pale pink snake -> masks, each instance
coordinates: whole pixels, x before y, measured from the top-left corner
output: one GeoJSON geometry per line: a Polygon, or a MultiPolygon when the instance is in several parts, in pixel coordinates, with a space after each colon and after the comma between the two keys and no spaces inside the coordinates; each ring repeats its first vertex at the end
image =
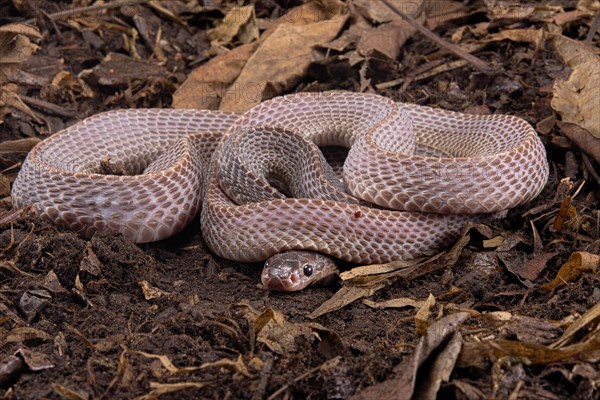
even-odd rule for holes
{"type": "MultiPolygon", "coordinates": [[[[470,214],[493,213],[523,204],[538,195],[547,181],[548,171],[545,149],[530,124],[519,118],[501,115],[468,115],[395,102],[376,95],[339,92],[290,94],[263,103],[241,116],[213,111],[154,109],[112,111],[91,117],[46,139],[30,152],[12,188],[14,206],[34,205],[40,216],[88,236],[107,228],[117,230],[137,243],[161,240],[182,230],[200,211],[203,237],[212,251],[223,258],[247,262],[263,260],[289,250],[309,250],[356,263],[379,263],[412,258],[450,244],[467,221],[477,218],[470,214]],[[320,146],[351,146],[343,176],[348,196],[312,142],[320,146]],[[107,165],[110,171],[122,171],[124,175],[106,175],[107,165]],[[288,198],[268,182],[286,190],[288,198]],[[365,201],[377,204],[377,209],[365,205],[365,201]]],[[[311,276],[282,277],[282,272],[263,272],[263,282],[276,289],[295,290],[320,276],[315,270],[311,276]]],[[[269,268],[281,267],[281,261],[271,262],[269,268]]]]}

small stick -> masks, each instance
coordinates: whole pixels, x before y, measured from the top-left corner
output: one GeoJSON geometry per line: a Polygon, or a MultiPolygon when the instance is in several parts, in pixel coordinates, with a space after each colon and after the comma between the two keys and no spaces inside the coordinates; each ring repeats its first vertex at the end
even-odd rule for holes
{"type": "Polygon", "coordinates": [[[597,13],[592,22],[586,39],[585,42],[589,47],[592,43],[593,38],[600,25],[600,12],[598,13],[597,13]]]}
{"type": "Polygon", "coordinates": [[[473,66],[474,68],[487,75],[494,75],[498,73],[499,69],[480,59],[472,55],[456,45],[448,42],[443,39],[430,30],[425,27],[409,15],[405,14],[392,4],[390,4],[388,0],[381,0],[385,5],[405,20],[425,36],[439,46],[453,53],[457,56],[463,59],[473,66]]]}

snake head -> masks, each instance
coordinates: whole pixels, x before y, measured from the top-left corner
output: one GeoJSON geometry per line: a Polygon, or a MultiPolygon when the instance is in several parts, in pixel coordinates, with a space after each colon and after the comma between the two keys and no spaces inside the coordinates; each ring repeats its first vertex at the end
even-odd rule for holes
{"type": "Polygon", "coordinates": [[[261,279],[263,285],[268,289],[279,291],[298,291],[308,286],[332,277],[337,273],[337,266],[331,257],[316,252],[308,251],[293,250],[287,252],[276,254],[266,261],[262,272],[261,279]]]}

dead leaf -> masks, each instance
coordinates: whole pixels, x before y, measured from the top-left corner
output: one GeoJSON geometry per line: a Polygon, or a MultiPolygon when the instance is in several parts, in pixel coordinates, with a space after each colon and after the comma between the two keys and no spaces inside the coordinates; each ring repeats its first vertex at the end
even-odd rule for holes
{"type": "Polygon", "coordinates": [[[351,284],[344,286],[330,298],[324,302],[306,317],[313,319],[325,314],[342,308],[361,298],[370,297],[379,290],[389,285],[390,281],[384,278],[379,278],[370,282],[368,282],[366,286],[351,284]]]}
{"type": "Polygon", "coordinates": [[[415,316],[415,322],[416,330],[417,334],[422,335],[426,333],[429,325],[429,318],[431,313],[431,309],[435,306],[436,302],[435,298],[431,293],[427,299],[424,303],[422,307],[418,310],[415,316]]]}
{"type": "Polygon", "coordinates": [[[373,264],[355,267],[348,271],[340,272],[340,278],[344,281],[355,279],[362,276],[366,276],[383,274],[411,267],[423,261],[423,259],[416,259],[412,260],[399,260],[383,264],[373,264]]]}
{"type": "Polygon", "coordinates": [[[594,159],[596,162],[600,164],[600,138],[595,137],[587,130],[576,124],[565,122],[558,122],[561,133],[574,143],[578,147],[594,159]]]}
{"type": "Polygon", "coordinates": [[[254,6],[250,5],[249,6],[235,7],[227,13],[223,19],[217,27],[208,31],[208,37],[211,41],[215,41],[221,44],[229,44],[237,36],[240,42],[246,44],[258,39],[259,33],[255,13],[254,6]]]}
{"type": "Polygon", "coordinates": [[[365,31],[362,35],[357,45],[358,52],[363,56],[367,56],[372,55],[375,51],[383,55],[392,60],[396,60],[399,56],[402,48],[406,41],[416,33],[416,29],[406,22],[402,20],[397,22],[383,24],[365,31]]]}
{"type": "Polygon", "coordinates": [[[369,307],[377,309],[392,308],[406,308],[404,307],[420,308],[425,305],[425,301],[420,301],[409,298],[398,298],[380,302],[375,302],[364,298],[363,303],[369,307]]]}
{"type": "MultiPolygon", "coordinates": [[[[456,263],[464,247],[468,243],[470,238],[468,230],[477,226],[469,224],[463,230],[460,237],[450,250],[438,254],[425,260],[420,260],[413,265],[408,267],[406,266],[415,261],[397,261],[386,264],[377,264],[373,265],[376,275],[362,276],[362,270],[351,279],[336,293],[307,316],[313,319],[330,312],[340,309],[353,302],[359,299],[372,296],[378,291],[394,282],[399,278],[410,279],[414,279],[425,274],[444,268],[449,268],[456,263]],[[391,272],[381,274],[380,271],[390,268],[391,272]]],[[[371,266],[366,266],[364,271],[368,271],[371,266]]]]}
{"type": "Polygon", "coordinates": [[[550,22],[555,15],[565,12],[561,6],[547,5],[543,3],[531,4],[523,4],[518,2],[491,0],[483,0],[488,10],[488,17],[492,20],[514,20],[521,21],[525,20],[532,21],[546,21],[550,22]]]}
{"type": "Polygon", "coordinates": [[[596,274],[600,266],[600,256],[594,254],[583,252],[574,252],[567,262],[561,267],[557,275],[550,283],[546,284],[541,287],[544,290],[549,291],[566,284],[577,279],[585,272],[596,274]]]}
{"type": "Polygon", "coordinates": [[[67,400],[87,400],[91,397],[87,392],[78,390],[72,389],[66,386],[61,385],[57,383],[51,383],[51,386],[54,391],[63,398],[67,400]]]}
{"type": "Polygon", "coordinates": [[[144,296],[145,300],[151,300],[165,296],[169,295],[169,293],[151,285],[145,280],[141,280],[143,281],[138,282],[139,285],[142,289],[144,296]]]}
{"type": "Polygon", "coordinates": [[[98,276],[101,272],[101,263],[97,256],[93,250],[91,242],[87,242],[85,254],[80,263],[79,270],[82,272],[86,272],[94,276],[98,276]]]}
{"type": "Polygon", "coordinates": [[[3,339],[1,344],[6,343],[23,342],[31,340],[35,340],[50,341],[53,339],[51,335],[44,331],[30,327],[24,326],[22,327],[17,327],[9,331],[5,338],[3,339]]]}
{"type": "Polygon", "coordinates": [[[40,371],[53,368],[56,366],[50,361],[50,357],[46,354],[38,352],[33,351],[25,348],[19,348],[15,354],[20,356],[31,371],[40,371]]]}
{"type": "MultiPolygon", "coordinates": [[[[214,109],[230,110],[236,107],[244,111],[256,103],[255,98],[260,97],[266,82],[271,82],[271,72],[275,69],[280,76],[273,81],[287,80],[292,81],[288,76],[297,76],[296,70],[305,71],[295,64],[289,74],[285,71],[290,55],[297,56],[299,62],[302,57],[310,59],[313,46],[306,43],[296,43],[303,41],[303,37],[286,37],[294,42],[285,42],[286,38],[280,38],[269,43],[269,39],[282,25],[285,33],[288,26],[297,26],[301,32],[319,22],[330,22],[345,11],[344,5],[336,0],[321,0],[307,3],[292,9],[272,23],[268,30],[261,35],[260,43],[255,42],[237,47],[212,59],[204,65],[194,70],[173,96],[173,107],[178,108],[214,109]],[[259,47],[266,44],[267,48],[255,58],[254,54],[259,47]],[[247,64],[252,56],[252,63],[247,64]],[[276,52],[270,55],[269,50],[276,52]],[[245,71],[244,75],[240,76],[245,71]]],[[[329,41],[316,37],[311,39],[322,45],[329,41]]],[[[320,30],[327,31],[322,26],[320,30]]],[[[278,36],[283,35],[279,31],[278,36]]]]}
{"type": "Polygon", "coordinates": [[[146,394],[135,398],[137,400],[155,400],[164,394],[177,392],[188,389],[197,388],[195,389],[201,388],[207,385],[207,382],[189,382],[169,383],[167,384],[163,383],[151,382],[150,386],[152,390],[146,394]]]}
{"type": "Polygon", "coordinates": [[[600,138],[600,103],[597,98],[600,91],[600,58],[587,46],[583,43],[560,35],[553,35],[551,41],[557,53],[564,63],[571,67],[573,71],[567,81],[555,81],[553,89],[553,97],[551,103],[552,108],[560,114],[563,122],[568,122],[576,124],[590,132],[593,137],[600,138]]]}
{"type": "Polygon", "coordinates": [[[236,361],[226,358],[221,359],[213,362],[209,362],[203,363],[200,367],[200,369],[213,368],[223,368],[242,375],[248,378],[254,378],[254,374],[250,373],[243,360],[241,354],[236,361]]]}
{"type": "MultiPolygon", "coordinates": [[[[353,0],[353,4],[363,17],[374,23],[379,24],[395,21],[403,21],[402,17],[401,17],[382,2],[369,0],[353,0]]],[[[420,18],[423,14],[424,0],[388,0],[393,6],[416,19],[420,18]]]]}
{"type": "Polygon", "coordinates": [[[556,349],[536,343],[527,343],[514,340],[501,339],[478,342],[465,342],[457,364],[460,368],[471,367],[486,368],[490,362],[494,362],[500,358],[505,357],[510,357],[522,359],[532,364],[548,364],[575,358],[579,360],[587,360],[591,362],[597,362],[600,358],[600,337],[594,337],[599,335],[597,332],[596,335],[588,339],[573,345],[556,349]]]}
{"type": "Polygon", "coordinates": [[[384,400],[417,398],[422,399],[435,399],[442,381],[447,381],[459,356],[463,340],[458,330],[461,324],[471,316],[467,313],[462,312],[449,315],[431,324],[426,331],[426,335],[421,337],[411,357],[394,367],[395,377],[366,388],[351,397],[352,400],[369,400],[373,399],[384,400]]]}
{"type": "Polygon", "coordinates": [[[239,46],[226,53],[213,58],[204,65],[194,70],[186,80],[173,95],[173,108],[181,108],[209,109],[214,110],[218,109],[223,97],[231,85],[239,75],[248,60],[260,44],[251,42],[250,44],[239,46]]]}
{"type": "Polygon", "coordinates": [[[497,41],[508,40],[515,42],[519,42],[530,43],[534,45],[535,49],[539,48],[543,40],[544,36],[544,30],[540,29],[511,29],[507,30],[503,30],[497,33],[492,34],[481,40],[486,43],[497,41]]]}
{"type": "Polygon", "coordinates": [[[42,39],[37,28],[25,24],[17,23],[15,24],[7,24],[0,27],[0,85],[8,80],[11,75],[20,68],[21,64],[27,60],[39,47],[31,42],[30,38],[42,39]]]}
{"type": "Polygon", "coordinates": [[[249,305],[241,302],[238,307],[243,313],[254,328],[256,337],[256,341],[264,344],[272,351],[278,354],[285,354],[296,350],[296,338],[300,336],[313,336],[322,342],[326,342],[330,345],[337,349],[342,345],[336,334],[318,323],[295,323],[287,321],[285,317],[280,311],[270,308],[268,308],[261,313],[249,305]]]}
{"type": "Polygon", "coordinates": [[[10,153],[19,154],[25,154],[29,152],[37,143],[41,142],[41,139],[36,137],[27,138],[14,140],[7,140],[0,143],[0,154],[12,154],[10,153]]]}
{"type": "Polygon", "coordinates": [[[535,281],[539,275],[546,267],[549,260],[557,255],[559,253],[545,253],[527,260],[523,263],[505,263],[505,265],[510,272],[518,276],[521,280],[525,279],[531,282],[535,281]]]}
{"type": "Polygon", "coordinates": [[[564,346],[567,342],[570,339],[578,332],[583,328],[591,324],[595,321],[600,317],[600,303],[597,303],[589,310],[583,315],[572,323],[564,332],[559,339],[550,345],[551,348],[559,348],[564,346]]]}
{"type": "Polygon", "coordinates": [[[189,366],[191,367],[176,367],[172,362],[168,356],[162,355],[153,354],[145,352],[139,351],[131,351],[132,354],[137,354],[150,359],[155,359],[159,360],[163,367],[172,374],[187,373],[193,372],[198,370],[202,367],[189,366]]]}
{"type": "Polygon", "coordinates": [[[313,47],[327,43],[335,38],[348,19],[348,15],[337,15],[330,19],[301,25],[283,23],[278,26],[261,44],[247,62],[234,83],[226,92],[221,103],[220,110],[231,112],[240,112],[245,111],[263,101],[288,91],[297,84],[305,74],[310,64],[315,61],[313,57],[313,47]]]}
{"type": "Polygon", "coordinates": [[[146,80],[150,78],[157,79],[167,78],[168,73],[165,68],[158,65],[135,59],[123,54],[111,52],[96,66],[91,70],[90,79],[103,86],[122,88],[128,87],[132,81],[146,80]]]}

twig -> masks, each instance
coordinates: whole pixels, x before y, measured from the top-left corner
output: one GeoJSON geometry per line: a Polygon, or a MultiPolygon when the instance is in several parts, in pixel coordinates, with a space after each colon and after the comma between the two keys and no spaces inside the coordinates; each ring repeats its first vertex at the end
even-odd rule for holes
{"type": "MultiPolygon", "coordinates": [[[[149,0],[117,0],[109,3],[90,6],[84,7],[75,8],[70,10],[66,10],[47,15],[52,20],[61,19],[65,17],[71,17],[79,15],[87,14],[98,11],[130,5],[145,3],[149,2],[149,0]]],[[[30,24],[34,23],[36,19],[29,19],[24,22],[30,24]]]]}
{"type": "Polygon", "coordinates": [[[595,15],[595,16],[590,26],[590,27],[587,38],[586,38],[585,42],[588,46],[591,45],[594,36],[598,29],[600,25],[600,12],[595,15]]]}
{"type": "Polygon", "coordinates": [[[34,98],[27,96],[21,95],[20,97],[23,101],[25,103],[36,108],[41,109],[49,113],[62,117],[68,118],[72,118],[76,116],[75,111],[70,109],[67,109],[58,105],[39,99],[34,98]]]}
{"type": "Polygon", "coordinates": [[[385,5],[405,20],[415,28],[422,34],[442,48],[443,48],[453,53],[457,56],[463,59],[473,66],[474,68],[487,75],[494,75],[498,73],[499,69],[467,52],[458,46],[448,42],[443,39],[430,30],[425,27],[409,15],[405,14],[392,4],[390,4],[388,0],[381,0],[385,5]]]}

